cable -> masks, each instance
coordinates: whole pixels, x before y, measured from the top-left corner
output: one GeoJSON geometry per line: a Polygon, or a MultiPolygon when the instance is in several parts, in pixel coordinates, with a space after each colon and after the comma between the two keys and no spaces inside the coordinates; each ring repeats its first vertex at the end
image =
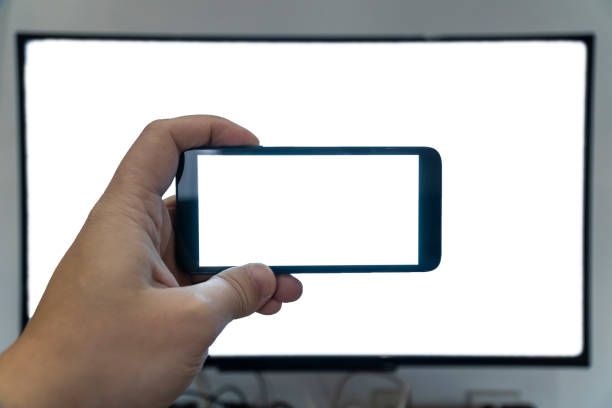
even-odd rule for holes
{"type": "Polygon", "coordinates": [[[408,407],[406,406],[412,407],[412,394],[410,385],[407,379],[406,381],[402,381],[402,386],[400,389],[398,400],[397,408],[403,408],[408,407]]]}
{"type": "Polygon", "coordinates": [[[271,408],[294,408],[292,405],[284,401],[275,401],[268,407],[271,408]]]}
{"type": "Polygon", "coordinates": [[[269,398],[268,385],[266,379],[260,371],[253,372],[260,391],[260,400],[261,406],[267,408],[270,406],[269,402],[269,398]]]}
{"type": "Polygon", "coordinates": [[[202,369],[196,377],[196,386],[197,390],[201,393],[205,402],[205,408],[212,408],[212,404],[209,400],[207,396],[206,387],[205,385],[206,381],[206,375],[204,369],[202,369]]]}
{"type": "Polygon", "coordinates": [[[226,385],[219,388],[218,392],[214,395],[202,395],[200,392],[188,389],[183,392],[183,395],[189,396],[196,397],[204,401],[211,406],[228,407],[251,407],[248,403],[245,394],[241,390],[236,387],[230,385],[226,385]],[[239,398],[239,402],[222,401],[221,397],[228,393],[232,393],[239,398]]]}
{"type": "Polygon", "coordinates": [[[221,396],[228,393],[232,393],[238,397],[241,404],[247,404],[248,399],[247,398],[243,391],[236,387],[231,385],[224,385],[217,390],[215,396],[216,398],[214,402],[218,401],[221,396]]]}
{"type": "Polygon", "coordinates": [[[367,407],[363,402],[356,398],[347,401],[340,405],[338,408],[367,408],[367,407]]]}
{"type": "MultiPolygon", "coordinates": [[[[353,378],[360,375],[370,375],[385,378],[395,384],[398,388],[398,399],[396,407],[399,408],[405,408],[410,400],[411,395],[408,381],[403,381],[393,374],[355,373],[350,373],[344,375],[340,380],[335,390],[334,395],[331,401],[331,408],[346,408],[348,403],[341,405],[340,404],[341,397],[347,383],[353,378]]],[[[351,400],[349,403],[355,404],[355,400],[351,400]]]]}
{"type": "Polygon", "coordinates": [[[345,374],[340,380],[334,392],[333,396],[331,400],[331,408],[340,408],[339,405],[341,396],[343,391],[346,384],[350,379],[356,375],[355,373],[350,373],[352,374],[345,374]]]}
{"type": "Polygon", "coordinates": [[[250,404],[246,395],[241,389],[235,386],[226,384],[220,387],[213,393],[208,393],[204,384],[203,378],[197,377],[196,382],[197,390],[189,389],[185,390],[182,395],[187,396],[195,397],[205,402],[207,408],[217,407],[228,408],[293,408],[293,406],[285,401],[275,401],[270,404],[269,393],[269,388],[267,380],[261,372],[258,371],[254,373],[259,390],[261,400],[259,404],[250,404]],[[223,397],[229,393],[237,397],[237,402],[228,401],[223,397]]]}

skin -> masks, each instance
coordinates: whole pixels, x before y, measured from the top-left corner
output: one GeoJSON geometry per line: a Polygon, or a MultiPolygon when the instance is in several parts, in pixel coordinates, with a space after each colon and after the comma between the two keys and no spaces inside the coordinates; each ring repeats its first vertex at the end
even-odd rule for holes
{"type": "MultiPolygon", "coordinates": [[[[189,275],[178,269],[174,255],[173,218],[176,204],[174,198],[163,201],[161,197],[170,184],[176,172],[180,151],[203,145],[255,145],[259,142],[251,132],[225,119],[211,116],[197,115],[153,122],[146,127],[123,159],[105,192],[90,213],[82,229],[55,271],[32,319],[18,340],[0,356],[0,403],[4,408],[23,407],[158,407],[167,406],[179,396],[202,368],[210,345],[229,322],[253,313],[274,314],[280,310],[282,303],[297,300],[303,291],[300,282],[291,276],[275,276],[269,268],[260,264],[251,264],[226,270],[208,279],[189,275]]],[[[246,201],[244,211],[249,211],[246,201]]]]}

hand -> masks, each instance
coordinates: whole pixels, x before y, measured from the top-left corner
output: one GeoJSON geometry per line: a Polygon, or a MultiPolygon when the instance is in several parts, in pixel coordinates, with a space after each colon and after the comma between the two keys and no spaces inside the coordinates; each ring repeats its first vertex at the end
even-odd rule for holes
{"type": "Polygon", "coordinates": [[[0,400],[7,408],[61,406],[147,407],[168,406],[190,383],[203,365],[209,347],[229,321],[255,313],[272,314],[279,310],[282,303],[296,300],[301,294],[301,283],[291,276],[275,276],[265,265],[253,264],[229,269],[202,282],[179,270],[175,262],[172,220],[175,206],[173,198],[164,203],[161,197],[170,184],[176,171],[180,152],[190,148],[205,145],[258,145],[258,139],[245,129],[222,118],[207,116],[188,116],[174,119],[156,121],[147,126],[125,156],[106,190],[91,212],[78,236],[56,269],[33,317],[22,335],[0,358],[0,400]]]}

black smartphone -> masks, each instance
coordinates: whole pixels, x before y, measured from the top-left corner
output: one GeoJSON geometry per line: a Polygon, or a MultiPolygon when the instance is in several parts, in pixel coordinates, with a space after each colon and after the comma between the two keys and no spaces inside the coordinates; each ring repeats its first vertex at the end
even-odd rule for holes
{"type": "Polygon", "coordinates": [[[264,262],[276,273],[371,272],[394,272],[431,271],[439,265],[441,254],[441,157],[435,149],[428,147],[206,147],[186,151],[181,156],[177,174],[176,252],[179,265],[190,273],[212,274],[232,266],[253,262],[264,262]]]}

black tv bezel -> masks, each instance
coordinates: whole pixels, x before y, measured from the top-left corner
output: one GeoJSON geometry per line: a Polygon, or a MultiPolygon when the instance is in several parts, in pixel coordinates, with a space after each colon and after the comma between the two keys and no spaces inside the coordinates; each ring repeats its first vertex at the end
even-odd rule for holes
{"type": "Polygon", "coordinates": [[[588,367],[590,363],[590,229],[591,219],[592,127],[595,35],[591,33],[494,34],[422,36],[375,35],[343,35],[331,36],[319,35],[301,36],[279,35],[183,35],[82,33],[60,32],[16,32],[17,54],[19,129],[21,236],[21,293],[22,329],[28,323],[27,260],[27,200],[25,86],[24,82],[25,48],[28,41],[46,39],[141,41],[191,41],[195,42],[216,41],[257,42],[468,42],[523,41],[578,41],[585,44],[587,51],[584,137],[583,239],[583,350],[579,355],[567,357],[533,356],[484,356],[472,355],[454,356],[440,355],[418,356],[348,355],[338,356],[287,356],[209,357],[206,366],[215,366],[220,369],[229,370],[392,370],[400,366],[424,367],[439,366],[462,366],[485,367],[510,366],[537,367],[588,367]]]}

